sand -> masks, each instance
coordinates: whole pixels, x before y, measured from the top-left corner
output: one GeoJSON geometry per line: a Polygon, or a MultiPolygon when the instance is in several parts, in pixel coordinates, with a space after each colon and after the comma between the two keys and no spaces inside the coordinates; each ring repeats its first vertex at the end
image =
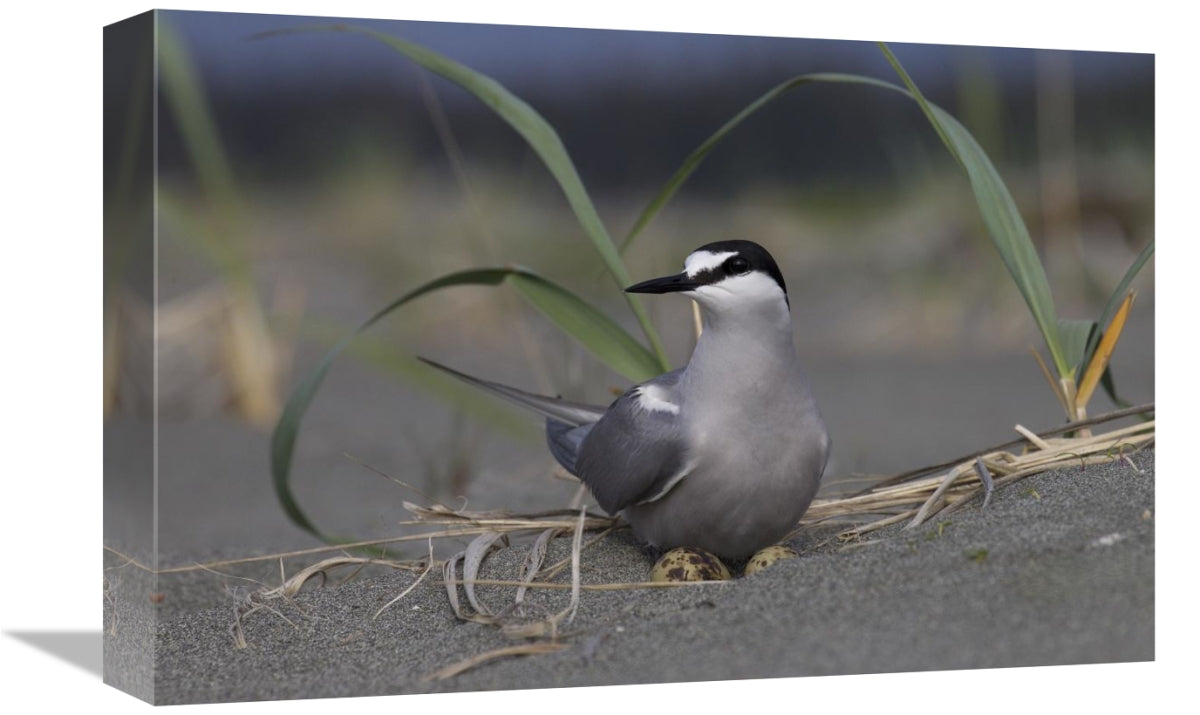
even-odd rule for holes
{"type": "MultiPolygon", "coordinates": [[[[1154,453],[1151,448],[1124,462],[1047,472],[999,489],[984,511],[977,504],[914,530],[893,526],[846,546],[831,538],[829,529],[802,534],[793,544],[803,555],[748,578],[667,590],[584,591],[574,621],[563,627],[559,652],[499,659],[444,680],[425,679],[440,669],[491,650],[522,643],[505,637],[495,626],[456,620],[436,573],[375,619],[375,612],[414,582],[415,574],[379,569],[363,571],[350,582],[308,588],[276,613],[260,611],[245,620],[246,648],[235,648],[231,630],[237,598],[258,585],[201,571],[154,578],[131,567],[108,572],[112,599],[105,604],[106,669],[119,669],[136,684],[147,685],[128,672],[151,638],[157,646],[154,698],[159,704],[619,684],[1154,660],[1154,453]]],[[[620,530],[582,554],[584,583],[645,581],[654,556],[620,530]]],[[[526,546],[518,544],[490,556],[483,577],[516,579],[526,546]]],[[[221,569],[277,585],[278,563],[221,569]]],[[[542,590],[527,598],[553,612],[565,607],[569,592],[542,590]]],[[[480,597],[498,611],[511,602],[511,589],[480,587],[480,597]]],[[[565,537],[551,545],[552,560],[569,552],[565,537]]]]}

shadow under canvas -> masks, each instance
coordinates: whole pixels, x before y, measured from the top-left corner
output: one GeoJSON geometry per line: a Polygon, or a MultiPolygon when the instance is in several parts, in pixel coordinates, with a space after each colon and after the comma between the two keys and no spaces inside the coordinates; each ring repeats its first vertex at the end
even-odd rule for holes
{"type": "Polygon", "coordinates": [[[32,646],[46,653],[82,669],[97,677],[102,677],[102,635],[100,631],[6,631],[6,635],[32,646]]]}

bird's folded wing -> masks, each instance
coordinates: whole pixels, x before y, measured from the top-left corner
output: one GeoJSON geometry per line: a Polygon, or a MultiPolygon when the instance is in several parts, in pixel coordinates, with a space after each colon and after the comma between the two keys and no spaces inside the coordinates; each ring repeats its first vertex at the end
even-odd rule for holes
{"type": "Polygon", "coordinates": [[[575,462],[575,472],[588,487],[601,507],[613,515],[629,505],[660,498],[687,473],[687,456],[677,413],[661,408],[661,396],[667,395],[676,375],[672,373],[656,380],[661,388],[656,399],[661,409],[648,409],[640,402],[640,388],[634,388],[612,404],[602,419],[593,426],[583,442],[575,462]]]}

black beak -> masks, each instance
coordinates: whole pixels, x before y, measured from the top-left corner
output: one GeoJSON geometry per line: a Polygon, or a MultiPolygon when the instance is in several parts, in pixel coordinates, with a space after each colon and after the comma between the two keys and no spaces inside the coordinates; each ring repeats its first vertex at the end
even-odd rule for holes
{"type": "Polygon", "coordinates": [[[648,280],[626,288],[625,292],[638,293],[650,293],[659,294],[671,292],[689,291],[701,286],[684,272],[680,274],[648,280]]]}

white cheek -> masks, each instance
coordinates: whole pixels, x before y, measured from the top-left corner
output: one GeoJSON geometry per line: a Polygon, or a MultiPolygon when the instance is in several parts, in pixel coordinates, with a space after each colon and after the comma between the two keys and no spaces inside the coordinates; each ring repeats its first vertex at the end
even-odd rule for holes
{"type": "Polygon", "coordinates": [[[722,265],[726,259],[736,255],[736,252],[724,252],[696,251],[689,255],[685,260],[685,272],[690,277],[694,277],[704,271],[714,269],[722,265]]]}
{"type": "Polygon", "coordinates": [[[766,304],[782,304],[785,298],[784,294],[773,278],[761,272],[753,272],[746,275],[731,277],[714,284],[700,287],[691,291],[690,295],[702,305],[715,309],[725,309],[743,306],[756,306],[766,304]]]}

